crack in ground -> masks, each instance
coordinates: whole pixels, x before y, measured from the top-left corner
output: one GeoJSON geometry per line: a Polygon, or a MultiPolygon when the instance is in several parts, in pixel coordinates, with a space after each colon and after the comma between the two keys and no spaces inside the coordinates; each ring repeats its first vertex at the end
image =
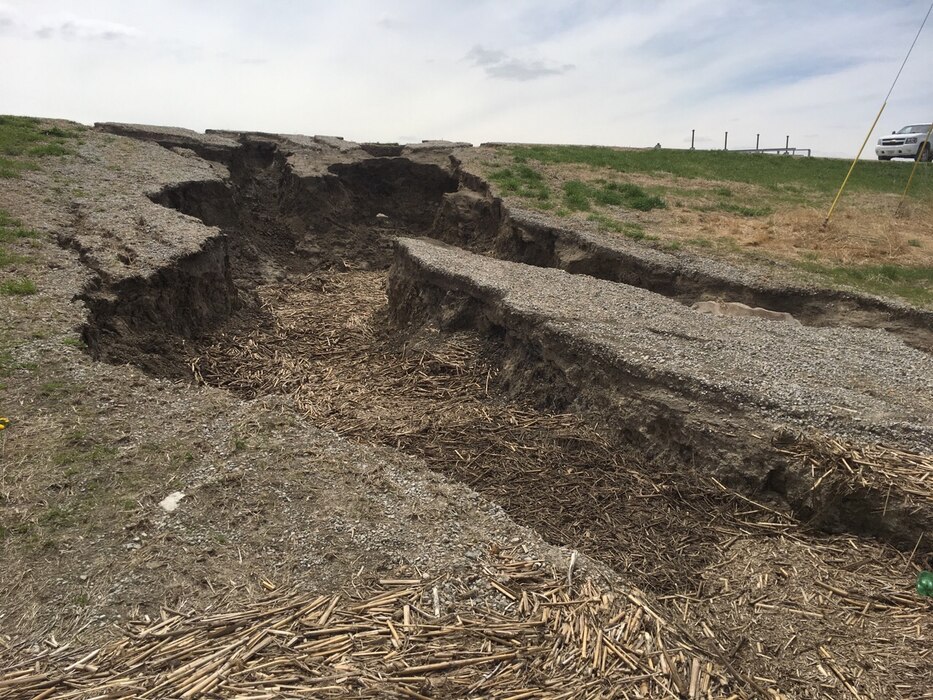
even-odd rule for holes
{"type": "Polygon", "coordinates": [[[565,411],[566,397],[554,396],[552,411],[505,393],[500,368],[509,359],[495,328],[449,333],[427,324],[412,335],[393,327],[385,314],[385,268],[391,246],[386,233],[424,234],[430,231],[444,193],[455,187],[452,176],[435,167],[426,183],[418,177],[430,171],[397,157],[373,160],[363,167],[343,166],[310,183],[291,180],[277,148],[246,146],[231,164],[231,189],[210,193],[180,186],[153,198],[222,228],[229,239],[230,262],[243,304],[226,323],[186,347],[176,346],[165,356],[178,370],[193,366],[197,380],[250,397],[284,393],[309,420],[354,440],[388,446],[424,459],[431,468],[471,486],[551,541],[593,554],[660,599],[669,614],[704,629],[711,643],[731,651],[731,660],[759,678],[778,678],[803,692],[822,687],[818,650],[828,637],[847,641],[833,651],[849,666],[867,669],[881,657],[888,666],[871,678],[879,697],[896,681],[922,687],[921,671],[905,662],[911,633],[916,601],[894,598],[878,609],[848,604],[870,599],[873,590],[898,591],[904,563],[901,553],[868,540],[812,535],[775,509],[725,491],[662,449],[652,455],[640,454],[565,411]],[[901,648],[879,646],[878,639],[905,640],[901,648]],[[391,227],[376,225],[379,212],[390,216],[391,227]],[[836,589],[848,594],[838,601],[825,591],[836,589]],[[853,634],[854,624],[869,630],[863,635],[853,634]]]}

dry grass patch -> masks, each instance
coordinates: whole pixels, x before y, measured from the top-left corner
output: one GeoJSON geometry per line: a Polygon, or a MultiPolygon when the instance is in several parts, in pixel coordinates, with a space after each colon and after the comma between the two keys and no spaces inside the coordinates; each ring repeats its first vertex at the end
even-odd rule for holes
{"type": "MultiPolygon", "coordinates": [[[[614,237],[637,228],[640,233],[623,237],[665,250],[684,250],[726,258],[739,263],[745,258],[778,260],[821,277],[829,284],[847,284],[868,292],[898,296],[921,305],[933,303],[933,292],[928,281],[933,273],[933,205],[924,193],[929,189],[929,173],[921,172],[913,195],[901,205],[901,170],[867,163],[859,181],[845,193],[831,223],[823,225],[835,190],[827,180],[834,177],[836,163],[827,159],[746,158],[738,154],[692,156],[686,152],[665,152],[660,155],[619,149],[577,149],[569,147],[518,147],[480,150],[479,160],[490,173],[494,162],[500,170],[514,160],[536,174],[536,181],[549,195],[545,200],[518,197],[514,205],[542,209],[572,226],[585,226],[587,221],[605,235],[614,237]],[[590,196],[609,187],[633,187],[665,205],[646,212],[628,203],[590,196]],[[731,176],[730,166],[739,168],[731,176]]],[[[516,191],[501,191],[508,199],[516,191]]]]}

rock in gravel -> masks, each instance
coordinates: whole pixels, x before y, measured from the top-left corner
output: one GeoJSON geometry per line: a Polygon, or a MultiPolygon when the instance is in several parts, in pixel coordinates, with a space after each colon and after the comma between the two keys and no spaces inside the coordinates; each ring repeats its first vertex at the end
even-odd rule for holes
{"type": "Polygon", "coordinates": [[[157,504],[165,511],[170,513],[175,511],[186,494],[180,491],[174,491],[157,504]]]}

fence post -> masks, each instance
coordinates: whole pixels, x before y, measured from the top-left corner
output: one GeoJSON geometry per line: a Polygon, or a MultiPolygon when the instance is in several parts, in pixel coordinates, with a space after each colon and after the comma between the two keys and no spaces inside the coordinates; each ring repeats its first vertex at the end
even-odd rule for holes
{"type": "Polygon", "coordinates": [[[691,145],[690,150],[695,150],[694,143],[695,145],[695,129],[691,129],[691,145]]]}
{"type": "Polygon", "coordinates": [[[761,134],[756,134],[756,145],[755,149],[757,150],[759,149],[760,135],[761,134]]]}
{"type": "Polygon", "coordinates": [[[724,145],[724,150],[729,150],[727,149],[728,141],[728,131],[725,132],[724,145]]]}
{"type": "Polygon", "coordinates": [[[789,135],[786,136],[785,151],[789,151],[789,135]]]}

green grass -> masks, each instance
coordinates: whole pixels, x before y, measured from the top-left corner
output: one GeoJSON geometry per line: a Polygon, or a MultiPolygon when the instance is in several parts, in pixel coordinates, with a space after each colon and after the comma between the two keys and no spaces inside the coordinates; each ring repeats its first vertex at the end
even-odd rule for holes
{"type": "Polygon", "coordinates": [[[58,143],[48,143],[33,147],[28,150],[28,154],[34,156],[63,156],[71,153],[71,151],[58,143]]]}
{"type": "Polygon", "coordinates": [[[67,393],[70,387],[69,383],[57,380],[51,380],[43,383],[40,387],[39,394],[43,396],[50,396],[61,393],[67,393]]]}
{"type": "MultiPolygon", "coordinates": [[[[606,147],[580,146],[510,146],[512,156],[528,160],[558,164],[562,163],[583,164],[622,173],[643,173],[758,185],[789,195],[798,195],[809,190],[825,195],[833,194],[844,179],[850,163],[841,159],[789,157],[721,151],[691,151],[667,149],[652,150],[618,150],[606,147]]],[[[885,193],[902,191],[912,166],[909,162],[872,162],[859,162],[849,183],[850,189],[885,193]]],[[[933,195],[933,167],[924,165],[912,185],[911,196],[920,199],[933,195]]]]}
{"type": "Polygon", "coordinates": [[[11,280],[6,282],[0,283],[0,295],[7,296],[23,296],[36,294],[37,288],[34,282],[26,278],[16,280],[11,280]]]}
{"type": "Polygon", "coordinates": [[[933,266],[903,266],[887,264],[851,266],[833,266],[807,261],[799,263],[802,268],[826,277],[837,283],[854,287],[867,292],[884,296],[897,296],[916,304],[925,305],[933,305],[933,266]]]}
{"type": "Polygon", "coordinates": [[[24,257],[15,255],[0,247],[0,269],[14,265],[25,261],[24,257]]]}
{"type": "Polygon", "coordinates": [[[774,213],[774,209],[769,206],[750,207],[730,202],[720,202],[715,205],[710,207],[701,207],[700,211],[721,211],[735,214],[745,217],[758,217],[770,215],[774,213]]]}
{"type": "Polygon", "coordinates": [[[2,350],[0,353],[0,377],[5,378],[11,376],[14,370],[18,368],[18,366],[15,361],[11,352],[7,350],[2,350]]]}
{"type": "Polygon", "coordinates": [[[0,157],[0,179],[11,179],[20,177],[22,172],[28,170],[36,170],[40,167],[36,164],[28,161],[19,161],[4,157],[0,157]]]}
{"type": "Polygon", "coordinates": [[[45,128],[38,119],[5,115],[0,115],[0,178],[18,178],[24,170],[33,170],[40,167],[28,157],[64,156],[72,152],[67,143],[79,136],[77,131],[55,127],[45,128]]]}
{"type": "Polygon", "coordinates": [[[28,259],[14,254],[5,248],[3,244],[22,239],[35,239],[39,234],[22,226],[21,222],[15,219],[6,212],[0,209],[0,269],[21,263],[26,262],[28,259]]]}
{"type": "Polygon", "coordinates": [[[595,212],[588,215],[588,220],[597,224],[601,230],[606,230],[620,233],[626,237],[636,241],[651,240],[658,240],[655,236],[648,235],[640,224],[633,222],[621,222],[605,214],[595,212]]]}
{"type": "Polygon", "coordinates": [[[29,238],[35,238],[39,235],[35,231],[29,230],[22,226],[21,222],[15,219],[6,212],[0,209],[0,243],[13,241],[18,239],[29,238]]]}
{"type": "Polygon", "coordinates": [[[550,192],[547,184],[540,173],[527,165],[520,163],[509,167],[496,169],[489,174],[489,179],[499,185],[503,193],[509,195],[514,195],[533,200],[544,201],[550,199],[550,192]]]}
{"type": "Polygon", "coordinates": [[[91,465],[100,465],[116,454],[117,450],[113,446],[97,445],[89,445],[82,442],[75,447],[61,450],[53,455],[53,462],[60,466],[75,466],[79,468],[71,473],[75,475],[82,473],[80,468],[91,465]]]}
{"type": "Polygon", "coordinates": [[[564,204],[568,209],[576,211],[585,211],[590,209],[592,204],[618,206],[644,211],[649,211],[656,208],[663,208],[666,203],[658,196],[649,194],[639,186],[629,183],[608,182],[587,183],[577,180],[573,180],[564,183],[564,204]]]}
{"type": "Polygon", "coordinates": [[[37,519],[38,523],[43,526],[53,530],[58,530],[71,527],[77,524],[79,517],[76,509],[66,506],[60,506],[56,505],[48,508],[40,514],[37,519]]]}
{"type": "Polygon", "coordinates": [[[564,206],[571,211],[582,211],[590,209],[590,201],[591,197],[590,192],[592,188],[588,185],[580,181],[569,181],[564,184],[564,206]]]}

